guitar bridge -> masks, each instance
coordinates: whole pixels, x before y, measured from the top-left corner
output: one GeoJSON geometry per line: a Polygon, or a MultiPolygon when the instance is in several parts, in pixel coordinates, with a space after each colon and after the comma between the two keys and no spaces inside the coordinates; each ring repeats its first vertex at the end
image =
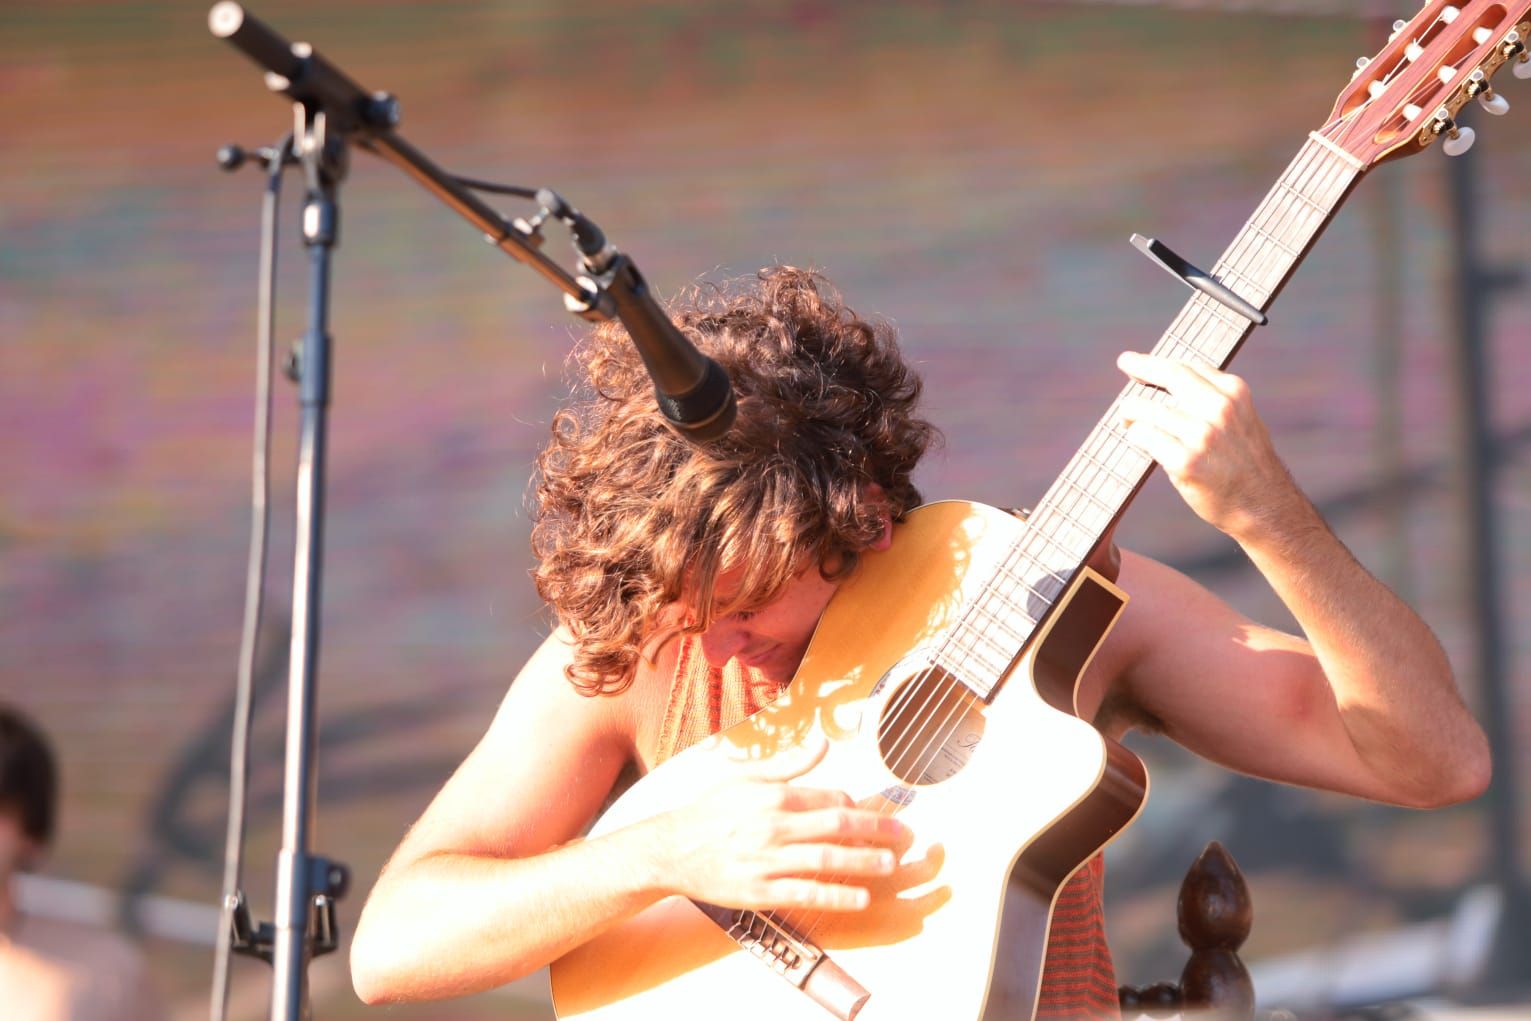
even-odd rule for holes
{"type": "Polygon", "coordinates": [[[738,944],[840,1021],[851,1021],[872,995],[844,971],[820,948],[768,913],[725,908],[697,901],[692,902],[738,944]]]}

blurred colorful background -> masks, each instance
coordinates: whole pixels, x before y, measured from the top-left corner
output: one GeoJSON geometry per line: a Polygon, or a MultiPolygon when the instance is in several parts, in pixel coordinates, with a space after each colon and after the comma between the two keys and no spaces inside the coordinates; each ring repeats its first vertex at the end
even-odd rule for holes
{"type": "MultiPolygon", "coordinates": [[[[926,495],[1026,505],[1040,495],[1120,387],[1115,353],[1152,346],[1186,293],[1126,243],[1134,230],[1162,238],[1201,265],[1213,262],[1347,83],[1357,55],[1375,53],[1404,4],[1340,3],[733,2],[264,0],[251,12],[403,104],[402,135],[450,171],[558,190],[598,221],[662,293],[780,261],[823,268],[858,310],[892,319],[928,384],[928,411],[948,440],[919,477],[926,495]]],[[[172,1018],[206,1017],[227,805],[228,749],[250,515],[259,172],[217,170],[218,146],[271,144],[291,121],[252,63],[207,32],[207,3],[7,2],[0,14],[0,699],[29,711],[55,739],[63,764],[63,818],[37,908],[103,919],[141,942],[172,1018]]],[[[528,474],[565,388],[564,359],[580,329],[550,285],[502,255],[393,167],[359,153],[344,189],[332,319],[336,355],[321,664],[318,853],[351,866],[356,882],[339,909],[346,934],[384,857],[483,730],[515,671],[549,626],[528,579],[528,474]]],[[[1481,717],[1494,665],[1483,653],[1459,391],[1461,237],[1454,193],[1476,196],[1475,256],[1505,285],[1470,297],[1485,318],[1492,493],[1505,733],[1531,738],[1531,358],[1531,290],[1518,284],[1531,252],[1531,111],[1468,118],[1481,133],[1454,186],[1439,147],[1366,178],[1237,361],[1293,472],[1351,548],[1437,628],[1481,717]]],[[[1250,879],[1256,924],[1246,949],[1264,1005],[1336,1010],[1423,994],[1523,1005],[1531,995],[1531,948],[1519,991],[1428,952],[1491,936],[1526,817],[1503,780],[1523,773],[1525,753],[1502,748],[1495,789],[1475,803],[1426,815],[1250,781],[1188,759],[1163,739],[1134,738],[1155,779],[1147,813],[1109,852],[1108,918],[1122,982],[1174,979],[1186,954],[1174,931],[1179,877],[1209,839],[1225,843],[1250,879]],[[1383,984],[1358,993],[1348,971],[1383,984]]],[[[281,787],[297,394],[283,382],[277,395],[272,566],[257,695],[247,888],[258,917],[269,920],[281,787]]],[[[1232,543],[1200,523],[1156,475],[1123,523],[1119,541],[1189,571],[1255,617],[1280,625],[1286,614],[1232,543]]],[[[388,1011],[390,1017],[548,1019],[544,984],[535,979],[464,1001],[388,1011]]],[[[303,331],[306,302],[294,176],[283,221],[278,338],[284,347],[303,331]]],[[[339,953],[312,965],[316,1017],[362,1017],[339,953]]],[[[231,1017],[264,1017],[269,969],[236,960],[231,1017]]],[[[1531,89],[1502,74],[1512,105],[1531,89]]]]}

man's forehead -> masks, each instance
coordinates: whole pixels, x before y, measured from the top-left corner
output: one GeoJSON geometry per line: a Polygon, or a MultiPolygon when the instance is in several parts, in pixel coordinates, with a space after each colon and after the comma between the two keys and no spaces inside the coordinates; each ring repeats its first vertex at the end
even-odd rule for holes
{"type": "MultiPolygon", "coordinates": [[[[743,593],[747,570],[741,565],[726,569],[722,569],[714,576],[711,589],[711,602],[714,606],[725,605],[738,600],[743,593]]],[[[688,572],[678,602],[688,609],[695,609],[704,599],[704,594],[695,572],[688,572]]]]}
{"type": "MultiPolygon", "coordinates": [[[[719,570],[713,581],[711,603],[713,607],[728,607],[753,602],[767,595],[768,590],[774,588],[769,578],[756,579],[764,591],[755,592],[749,591],[749,570],[745,565],[737,564],[719,570]]],[[[785,581],[789,584],[803,576],[807,571],[816,567],[816,561],[807,556],[794,566],[792,573],[785,581]]],[[[682,593],[680,602],[690,609],[696,608],[701,596],[694,585],[687,585],[682,593]]]]}

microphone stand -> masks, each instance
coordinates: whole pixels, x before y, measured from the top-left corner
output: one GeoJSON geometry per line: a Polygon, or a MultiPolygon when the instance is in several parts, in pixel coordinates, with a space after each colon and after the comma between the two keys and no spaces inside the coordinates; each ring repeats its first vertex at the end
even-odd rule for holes
{"type": "MultiPolygon", "coordinates": [[[[266,86],[294,100],[293,150],[308,185],[301,222],[310,265],[309,322],[294,362],[301,404],[294,580],[281,846],[277,857],[275,923],[254,926],[241,890],[224,906],[234,951],[270,961],[274,967],[270,1021],[300,1021],[308,1016],[307,963],[339,946],[335,904],[350,884],[347,868],[309,851],[317,798],[315,706],[320,624],[326,450],[332,339],[328,330],[332,253],[338,241],[338,189],[346,174],[351,143],[393,163],[479,230],[490,244],[533,269],[564,293],[566,308],[589,321],[621,320],[638,343],[671,325],[629,257],[606,246],[597,229],[550,191],[534,193],[544,209],[531,221],[507,221],[457,178],[438,167],[393,131],[400,119],[399,103],[388,93],[368,93],[306,43],[291,43],[230,0],[223,0],[209,11],[209,28],[266,70],[266,86]],[[541,253],[540,225],[551,215],[574,229],[592,275],[574,277],[541,253]]],[[[690,427],[689,438],[702,443],[726,430],[733,417],[732,395],[719,368],[693,350],[650,351],[639,347],[651,372],[665,387],[660,406],[673,423],[684,421],[720,383],[729,402],[723,411],[690,427]]]]}
{"type": "Polygon", "coordinates": [[[305,98],[295,105],[294,147],[308,185],[302,217],[303,242],[309,253],[309,323],[296,359],[301,411],[296,493],[297,497],[282,839],[277,868],[273,956],[274,980],[272,1018],[307,1016],[306,966],[316,950],[334,948],[334,904],[349,883],[346,869],[308,852],[317,799],[315,678],[319,649],[325,479],[332,342],[328,330],[332,255],[338,240],[338,192],[349,165],[343,135],[331,136],[327,111],[320,104],[305,98]],[[315,915],[315,939],[308,938],[310,912],[315,915]]]}

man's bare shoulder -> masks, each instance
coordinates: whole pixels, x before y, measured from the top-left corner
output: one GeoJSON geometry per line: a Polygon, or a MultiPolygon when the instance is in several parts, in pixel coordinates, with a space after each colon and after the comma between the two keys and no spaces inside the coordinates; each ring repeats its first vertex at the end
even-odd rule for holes
{"type": "Polygon", "coordinates": [[[575,638],[561,625],[545,639],[523,666],[511,683],[492,730],[506,724],[516,715],[524,719],[555,719],[562,721],[561,732],[578,731],[631,747],[636,739],[643,703],[652,696],[652,684],[641,669],[634,683],[615,691],[593,694],[581,689],[571,676],[575,655],[575,638]]]}
{"type": "Polygon", "coordinates": [[[621,756],[641,775],[653,767],[673,692],[678,660],[686,640],[678,633],[656,640],[643,650],[630,682],[613,690],[595,695],[581,690],[567,673],[574,660],[574,637],[561,626],[545,639],[513,680],[488,735],[492,743],[500,731],[524,740],[528,728],[541,730],[545,737],[597,746],[621,756]]]}
{"type": "Polygon", "coordinates": [[[136,944],[119,932],[68,920],[50,918],[28,914],[17,932],[15,942],[59,961],[75,961],[88,963],[92,967],[105,967],[113,970],[130,971],[142,968],[144,959],[136,944]]]}
{"type": "Polygon", "coordinates": [[[27,914],[6,954],[6,974],[34,979],[40,994],[49,989],[63,993],[73,1012],[66,1016],[108,1019],[148,1018],[151,999],[146,961],[138,946],[118,932],[69,921],[27,914]]]}

